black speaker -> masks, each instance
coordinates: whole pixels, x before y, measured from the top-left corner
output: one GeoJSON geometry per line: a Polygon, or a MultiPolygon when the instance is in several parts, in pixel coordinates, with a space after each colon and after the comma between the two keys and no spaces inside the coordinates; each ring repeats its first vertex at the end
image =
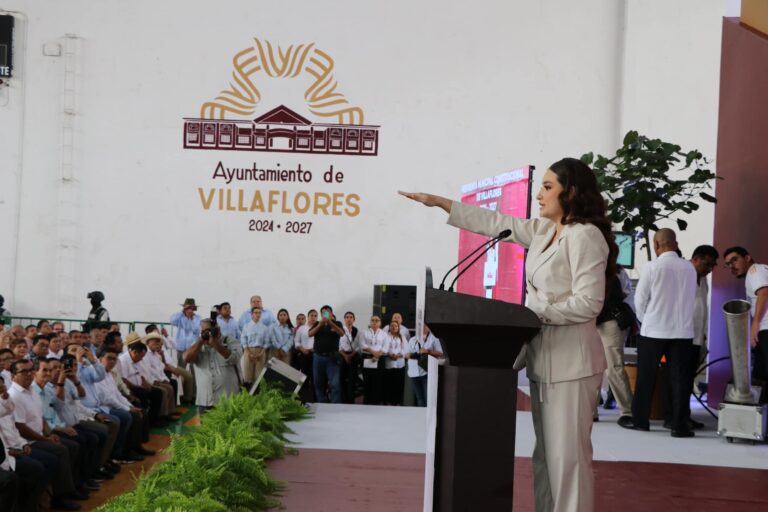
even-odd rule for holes
{"type": "MultiPolygon", "coordinates": [[[[374,285],[373,310],[373,314],[382,317],[382,327],[388,325],[394,313],[398,312],[402,315],[404,325],[413,331],[416,326],[416,299],[417,287],[409,285],[374,285]]],[[[412,331],[410,335],[415,335],[412,331]]]]}
{"type": "Polygon", "coordinates": [[[250,390],[250,394],[255,394],[262,380],[270,385],[280,387],[285,391],[294,395],[298,395],[300,390],[307,379],[306,375],[280,360],[272,356],[265,366],[250,390]]]}

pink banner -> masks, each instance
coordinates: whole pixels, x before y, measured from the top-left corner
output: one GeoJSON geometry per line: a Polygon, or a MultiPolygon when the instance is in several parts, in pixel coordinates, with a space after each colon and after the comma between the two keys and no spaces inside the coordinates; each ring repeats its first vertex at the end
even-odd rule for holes
{"type": "MultiPolygon", "coordinates": [[[[523,248],[514,244],[501,242],[481,258],[459,278],[457,292],[500,300],[512,303],[522,304],[524,299],[524,274],[525,252],[523,248]]],[[[530,217],[531,183],[533,166],[527,166],[492,177],[468,184],[462,187],[462,203],[470,204],[516,217],[525,218],[530,217]]],[[[461,229],[459,240],[459,260],[490,238],[461,229]]]]}

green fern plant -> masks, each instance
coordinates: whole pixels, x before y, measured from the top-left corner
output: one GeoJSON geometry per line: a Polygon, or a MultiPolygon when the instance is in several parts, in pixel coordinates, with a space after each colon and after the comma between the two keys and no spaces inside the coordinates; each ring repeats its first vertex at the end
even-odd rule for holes
{"type": "Polygon", "coordinates": [[[151,472],[140,476],[135,490],[112,500],[97,510],[102,512],[137,511],[175,512],[180,511],[254,511],[278,507],[279,503],[273,496],[285,489],[285,485],[271,478],[266,469],[266,460],[283,456],[285,452],[286,434],[291,433],[285,422],[306,419],[310,415],[300,402],[276,389],[268,389],[255,396],[243,393],[225,398],[202,418],[201,426],[187,435],[172,435],[169,450],[170,458],[156,465],[151,472]]]}

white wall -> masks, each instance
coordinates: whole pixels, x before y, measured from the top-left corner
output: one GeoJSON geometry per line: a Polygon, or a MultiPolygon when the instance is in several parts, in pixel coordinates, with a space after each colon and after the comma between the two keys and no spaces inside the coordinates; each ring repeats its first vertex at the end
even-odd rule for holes
{"type": "MultiPolygon", "coordinates": [[[[23,78],[12,82],[11,93],[26,87],[26,99],[16,92],[0,110],[0,164],[3,168],[0,204],[5,244],[0,249],[0,289],[15,314],[83,316],[87,310],[86,292],[101,288],[114,319],[164,319],[187,296],[205,306],[228,299],[241,311],[251,293],[260,292],[269,308],[287,307],[293,314],[327,302],[365,317],[370,311],[373,283],[415,284],[427,263],[439,273],[456,261],[458,232],[445,226],[443,212],[421,209],[396,196],[396,189],[422,189],[456,197],[461,184],[531,162],[541,170],[562,156],[614,150],[626,129],[633,128],[714,154],[719,26],[722,6],[692,9],[706,2],[683,1],[691,13],[654,2],[592,0],[575,3],[536,0],[471,4],[455,1],[326,2],[304,0],[287,3],[236,0],[215,6],[198,2],[6,0],[2,8],[21,11],[29,18],[23,78]],[[292,154],[198,151],[181,149],[181,118],[197,116],[200,105],[228,86],[234,53],[251,45],[253,36],[286,45],[314,42],[335,59],[340,91],[365,110],[366,122],[382,125],[379,157],[296,156],[292,154]],[[265,188],[354,192],[361,196],[361,214],[354,218],[317,216],[310,236],[247,232],[248,218],[272,218],[283,222],[291,216],[202,211],[196,188],[214,186],[210,174],[219,158],[228,166],[297,164],[320,170],[332,164],[346,173],[344,185],[313,184],[265,188]],[[17,169],[22,158],[20,236],[14,238],[16,185],[4,169],[17,169]],[[67,44],[65,34],[73,34],[70,58],[43,56],[45,43],[67,44]],[[63,186],[60,178],[71,158],[74,181],[63,186]],[[698,77],[695,95],[679,79],[698,77]],[[75,117],[63,114],[67,101],[74,101],[75,117]],[[66,144],[69,119],[74,142],[66,144]],[[12,151],[23,136],[23,153],[12,151]],[[66,93],[66,76],[75,86],[66,93]]],[[[291,83],[262,83],[266,98],[256,116],[283,102],[301,106],[300,90],[291,83]]]]}
{"type": "MultiPolygon", "coordinates": [[[[716,153],[721,31],[722,19],[727,7],[722,0],[684,0],[673,2],[658,0],[632,0],[627,3],[627,23],[621,108],[621,134],[633,129],[648,136],[679,144],[684,151],[698,149],[708,158],[713,160],[712,169],[716,169],[716,153]]],[[[662,222],[660,227],[670,227],[678,231],[678,241],[685,256],[689,257],[697,245],[711,244],[713,239],[714,205],[700,200],[700,209],[685,218],[690,226],[680,233],[675,222],[662,222]]],[[[636,258],[639,268],[648,260],[639,243],[636,258]]]]}

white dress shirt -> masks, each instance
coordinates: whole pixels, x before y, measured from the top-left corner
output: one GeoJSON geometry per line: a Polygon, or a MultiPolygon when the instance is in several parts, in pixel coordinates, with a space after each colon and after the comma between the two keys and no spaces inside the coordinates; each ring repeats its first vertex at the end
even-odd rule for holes
{"type": "Polygon", "coordinates": [[[621,285],[622,291],[625,297],[623,301],[631,307],[634,312],[636,309],[634,298],[635,293],[633,289],[631,280],[627,272],[623,267],[619,267],[618,273],[617,275],[621,285]]]}
{"type": "Polygon", "coordinates": [[[646,265],[638,282],[635,297],[638,319],[642,322],[640,334],[646,337],[664,339],[693,339],[694,335],[693,318],[697,284],[697,273],[689,261],[679,257],[673,250],[662,254],[655,260],[646,265]]]}
{"type": "MultiPolygon", "coordinates": [[[[362,336],[362,350],[370,352],[388,352],[387,335],[384,331],[380,329],[374,332],[372,329],[367,329],[362,336]]],[[[378,359],[368,358],[363,359],[363,367],[365,368],[374,369],[378,367],[378,359]]]]}
{"type": "Polygon", "coordinates": [[[344,336],[341,337],[339,343],[339,350],[346,353],[353,352],[360,352],[361,346],[361,331],[357,329],[356,337],[352,335],[352,331],[345,325],[343,327],[344,332],[344,336]]]}
{"type": "Polygon", "coordinates": [[[113,372],[108,372],[105,378],[94,385],[98,401],[100,406],[108,408],[128,411],[131,407],[131,403],[121,394],[117,387],[113,372]]]}
{"type": "MultiPolygon", "coordinates": [[[[745,278],[746,294],[747,298],[751,305],[751,312],[753,318],[755,314],[757,295],[759,290],[768,286],[768,265],[754,263],[748,270],[745,278]]],[[[761,320],[759,330],[768,330],[768,313],[766,313],[761,320]]]]}
{"type": "Polygon", "coordinates": [[[407,339],[401,336],[394,336],[386,333],[387,354],[397,355],[401,356],[396,359],[389,357],[385,360],[385,369],[400,369],[405,367],[405,362],[404,355],[407,351],[407,339]]]}
{"type": "Polygon", "coordinates": [[[123,378],[135,386],[142,386],[142,377],[147,378],[147,372],[143,364],[143,360],[137,363],[132,360],[129,352],[123,352],[118,358],[118,365],[120,368],[120,372],[123,378]]]}
{"type": "Polygon", "coordinates": [[[8,392],[15,408],[14,413],[14,422],[24,424],[39,435],[43,435],[43,408],[42,401],[39,395],[30,389],[26,389],[14,382],[8,392]]]}
{"type": "Polygon", "coordinates": [[[697,286],[694,310],[694,332],[693,345],[706,346],[706,342],[708,331],[708,299],[709,289],[706,277],[701,279],[697,286]]]}
{"type": "Polygon", "coordinates": [[[418,336],[414,336],[409,340],[406,352],[409,356],[408,363],[408,377],[418,377],[427,375],[426,371],[418,365],[418,359],[421,349],[424,348],[430,351],[443,353],[443,350],[440,341],[430,332],[425,340],[420,339],[418,336]]]}
{"type": "Polygon", "coordinates": [[[10,398],[6,399],[0,398],[0,436],[5,448],[5,461],[0,465],[0,469],[9,470],[15,470],[15,458],[7,452],[10,449],[16,449],[21,450],[27,442],[19,433],[14,421],[14,403],[10,398]]]}
{"type": "Polygon", "coordinates": [[[295,334],[294,343],[295,348],[302,348],[312,350],[314,346],[314,337],[309,337],[308,334],[310,328],[308,324],[304,324],[298,328],[295,334]]]}
{"type": "Polygon", "coordinates": [[[162,355],[158,352],[154,352],[149,349],[141,363],[145,367],[146,372],[149,377],[148,382],[153,383],[157,381],[162,382],[169,382],[168,378],[165,374],[165,364],[162,355]]]}
{"type": "Polygon", "coordinates": [[[2,372],[0,372],[0,377],[2,377],[7,389],[11,389],[9,388],[13,385],[12,375],[9,370],[2,370],[2,372]]]}

